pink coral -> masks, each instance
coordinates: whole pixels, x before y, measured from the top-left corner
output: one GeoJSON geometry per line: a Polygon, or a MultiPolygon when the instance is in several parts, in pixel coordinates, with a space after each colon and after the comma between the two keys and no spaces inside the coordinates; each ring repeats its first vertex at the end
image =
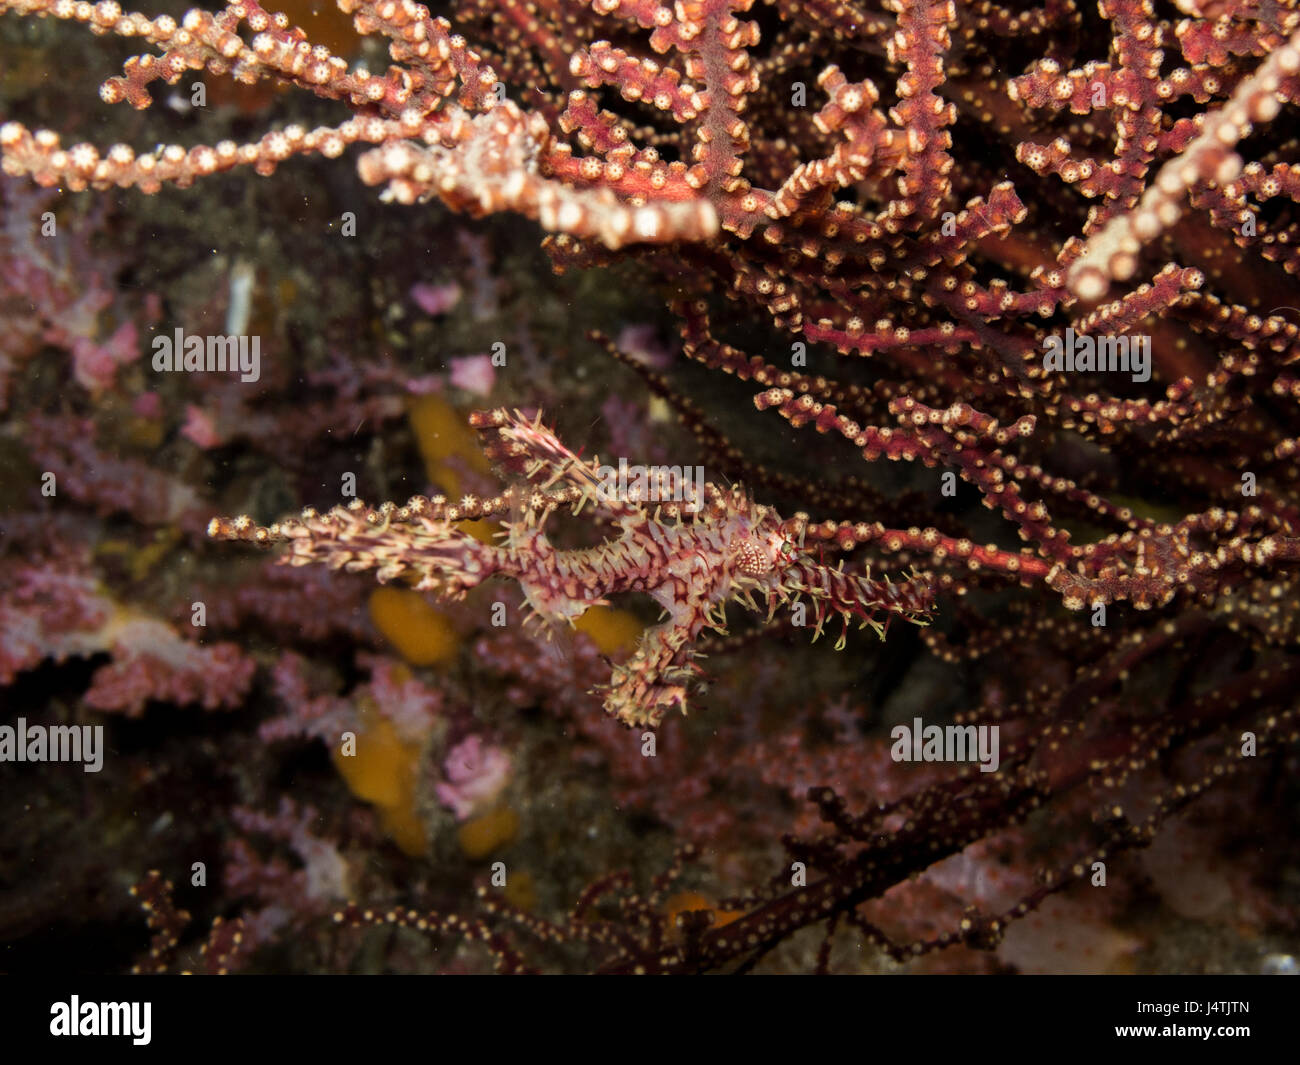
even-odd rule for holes
{"type": "Polygon", "coordinates": [[[450,373],[451,384],[480,396],[486,396],[491,392],[495,382],[495,372],[490,355],[476,355],[452,359],[450,373]]]}
{"type": "Polygon", "coordinates": [[[95,671],[84,701],[95,709],[139,715],[150,700],[201,704],[206,710],[237,707],[248,692],[255,666],[234,644],[221,643],[205,646],[182,638],[170,625],[114,601],[74,560],[10,568],[0,588],[0,684],[10,684],[18,673],[30,670],[46,660],[60,661],[108,652],[114,660],[95,671]]]}
{"type": "Polygon", "coordinates": [[[47,344],[71,353],[74,379],[84,388],[98,393],[114,386],[117,369],[139,358],[137,326],[131,321],[121,323],[107,339],[101,339],[101,318],[114,304],[114,295],[104,276],[116,268],[112,259],[96,254],[81,236],[60,234],[54,214],[48,209],[54,200],[49,193],[29,191],[7,182],[0,197],[6,219],[0,230],[0,290],[22,294],[21,300],[0,304],[0,411],[7,406],[11,375],[47,344]]]}
{"type": "Polygon", "coordinates": [[[434,285],[422,282],[411,286],[410,297],[422,311],[431,316],[438,316],[444,314],[458,303],[462,294],[460,286],[454,282],[441,285],[434,285]]]}
{"type": "Polygon", "coordinates": [[[438,800],[453,810],[459,820],[463,821],[490,808],[500,795],[508,781],[511,765],[510,757],[502,749],[484,744],[480,736],[474,734],[451,748],[444,763],[445,781],[436,786],[438,800]]]}
{"type": "Polygon", "coordinates": [[[198,447],[205,450],[219,446],[222,442],[214,417],[210,413],[195,405],[187,404],[185,411],[185,422],[180,431],[182,436],[198,447]]]}
{"type": "Polygon", "coordinates": [[[358,729],[362,707],[374,706],[404,740],[421,742],[428,737],[443,714],[444,694],[411,674],[403,664],[395,660],[364,653],[357,656],[357,664],[370,672],[370,680],[343,695],[315,694],[307,675],[305,661],[297,655],[285,653],[272,671],[274,690],[286,711],[261,726],[258,733],[265,742],[297,738],[313,738],[332,743],[345,731],[358,729]]]}

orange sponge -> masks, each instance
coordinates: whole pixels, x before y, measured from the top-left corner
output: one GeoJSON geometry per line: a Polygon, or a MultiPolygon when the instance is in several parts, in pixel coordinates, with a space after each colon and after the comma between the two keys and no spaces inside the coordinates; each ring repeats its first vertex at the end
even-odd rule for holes
{"type": "Polygon", "coordinates": [[[447,616],[436,609],[419,593],[408,589],[391,586],[381,586],[373,591],[369,599],[369,612],[375,626],[409,664],[419,666],[440,664],[452,660],[458,652],[460,639],[447,616]]]}
{"type": "Polygon", "coordinates": [[[518,815],[508,807],[501,807],[493,811],[472,819],[461,825],[458,831],[458,838],[463,854],[472,859],[483,859],[513,841],[517,834],[519,825],[518,815]]]}
{"type": "Polygon", "coordinates": [[[490,473],[490,465],[480,449],[476,435],[468,426],[466,418],[441,396],[432,394],[419,397],[412,402],[408,414],[430,480],[436,484],[453,500],[463,493],[461,470],[466,469],[486,475],[490,473]]]}
{"type": "Polygon", "coordinates": [[[353,795],[375,805],[384,830],[407,855],[416,856],[426,854],[428,847],[427,833],[419,816],[416,798],[419,768],[423,753],[423,743],[402,740],[388,720],[367,714],[363,727],[357,734],[354,754],[350,756],[336,750],[333,761],[353,795]]]}
{"type": "Polygon", "coordinates": [[[636,617],[627,611],[601,606],[592,606],[575,623],[575,628],[589,636],[601,652],[607,654],[633,651],[644,627],[636,617]]]}
{"type": "MultiPolygon", "coordinates": [[[[480,449],[477,437],[468,426],[465,416],[439,395],[420,396],[410,404],[408,416],[425,464],[427,476],[450,500],[457,500],[464,494],[463,471],[467,470],[485,475],[491,472],[490,464],[480,449]]],[[[492,543],[498,524],[489,520],[462,521],[457,527],[483,543],[492,543]]]]}

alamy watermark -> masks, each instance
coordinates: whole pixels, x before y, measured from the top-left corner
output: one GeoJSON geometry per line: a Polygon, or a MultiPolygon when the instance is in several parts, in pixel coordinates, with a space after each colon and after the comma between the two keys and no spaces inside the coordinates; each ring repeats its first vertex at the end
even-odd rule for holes
{"type": "Polygon", "coordinates": [[[1000,764],[999,747],[999,725],[932,725],[924,726],[921,718],[915,718],[912,725],[899,725],[891,729],[891,757],[898,762],[979,762],[981,772],[996,772],[1000,764]]]}
{"type": "Polygon", "coordinates": [[[1054,334],[1045,338],[1043,369],[1050,372],[1129,372],[1135,382],[1149,382],[1151,374],[1151,338],[1145,335],[1113,337],[1107,336],[1094,337],[1076,334],[1072,327],[1068,327],[1064,337],[1054,334]]]}
{"type": "Polygon", "coordinates": [[[28,725],[24,717],[18,717],[16,725],[0,725],[0,762],[82,762],[84,771],[90,773],[98,772],[102,769],[104,750],[102,725],[58,725],[52,726],[28,725]]]}
{"type": "Polygon", "coordinates": [[[50,1035],[55,1036],[130,1036],[134,1045],[148,1045],[151,1040],[151,1003],[129,1001],[117,1002],[81,1001],[78,995],[72,995],[69,1001],[57,1001],[51,1005],[50,1035]]]}
{"type": "Polygon", "coordinates": [[[157,372],[238,372],[243,383],[257,382],[260,377],[260,336],[228,335],[186,335],[178,326],[172,336],[162,335],[155,336],[152,341],[153,354],[152,367],[157,372]]]}
{"type": "Polygon", "coordinates": [[[603,464],[597,472],[602,484],[602,491],[608,496],[632,503],[674,502],[687,504],[683,509],[690,513],[697,513],[704,503],[704,470],[702,466],[630,466],[625,458],[620,458],[618,469],[603,464]]]}

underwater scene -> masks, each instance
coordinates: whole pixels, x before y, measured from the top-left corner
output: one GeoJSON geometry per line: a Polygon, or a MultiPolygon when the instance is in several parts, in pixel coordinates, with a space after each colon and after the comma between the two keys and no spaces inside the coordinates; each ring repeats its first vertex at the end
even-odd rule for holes
{"type": "Polygon", "coordinates": [[[1281,974],[1300,962],[1300,0],[288,0],[255,2],[0,0],[0,973],[1281,974]]]}

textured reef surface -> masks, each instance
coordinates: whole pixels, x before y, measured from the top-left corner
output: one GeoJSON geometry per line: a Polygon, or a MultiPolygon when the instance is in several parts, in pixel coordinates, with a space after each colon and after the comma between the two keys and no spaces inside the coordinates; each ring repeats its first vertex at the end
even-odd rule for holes
{"type": "Polygon", "coordinates": [[[427,8],[402,0],[294,0],[278,13],[249,0],[220,8],[0,0],[0,971],[1283,972],[1300,952],[1300,483],[1300,211],[1300,5],[1293,0],[1045,0],[1036,6],[969,0],[460,0],[427,8]]]}

